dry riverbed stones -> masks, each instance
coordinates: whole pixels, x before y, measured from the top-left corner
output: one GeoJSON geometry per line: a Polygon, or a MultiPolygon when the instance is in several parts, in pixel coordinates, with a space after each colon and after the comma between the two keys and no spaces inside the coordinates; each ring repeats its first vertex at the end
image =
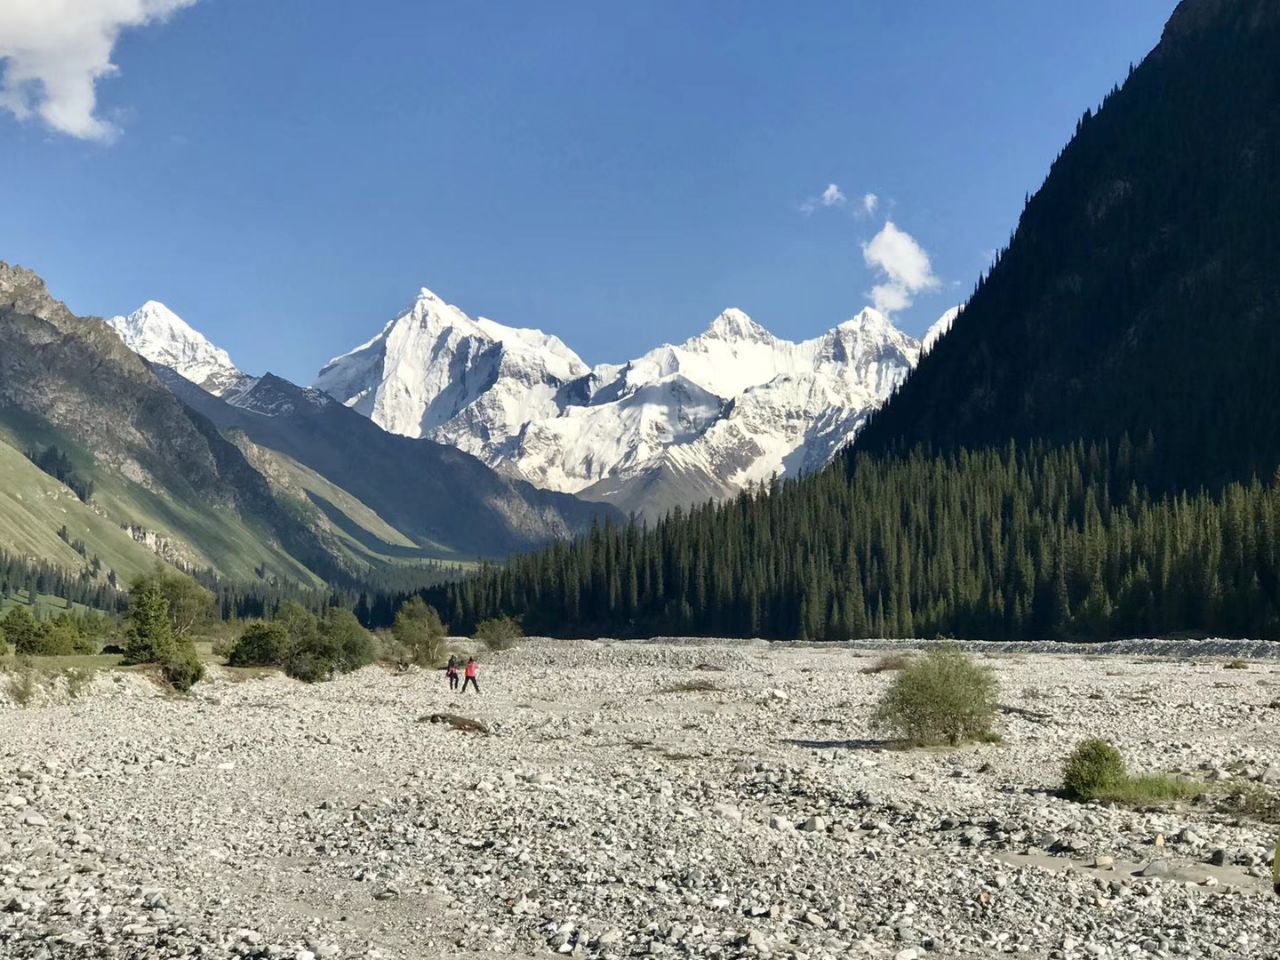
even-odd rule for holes
{"type": "Polygon", "coordinates": [[[414,958],[488,955],[592,957],[939,958],[1015,955],[1037,958],[1272,957],[1280,940],[1280,900],[1269,892],[1273,827],[1210,802],[1138,811],[1069,802],[1056,795],[1063,756],[1087,735],[1111,738],[1135,767],[1269,788],[1280,762],[1274,731],[1280,676],[1268,662],[1224,672],[1222,661],[1006,654],[988,660],[1002,682],[1002,743],[942,751],[896,751],[879,741],[868,717],[893,673],[863,673],[876,654],[835,647],[770,646],[757,642],[530,642],[485,659],[485,696],[456,697],[437,674],[369,669],[314,687],[276,676],[240,681],[219,674],[188,697],[157,696],[108,680],[74,701],[0,711],[0,956],[19,958],[414,958]],[[488,736],[457,722],[419,722],[434,716],[478,720],[488,736]]]}

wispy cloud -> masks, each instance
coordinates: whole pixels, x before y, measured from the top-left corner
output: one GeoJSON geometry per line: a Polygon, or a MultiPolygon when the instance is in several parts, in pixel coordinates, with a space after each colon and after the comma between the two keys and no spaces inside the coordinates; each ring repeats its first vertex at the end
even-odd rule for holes
{"type": "Polygon", "coordinates": [[[119,133],[116,126],[96,116],[96,81],[118,71],[110,57],[120,30],[158,21],[197,0],[0,0],[0,59],[3,63],[3,75],[0,79],[0,106],[22,119],[37,117],[55,130],[82,139],[109,141],[119,133]]]}
{"type": "Polygon", "coordinates": [[[844,206],[848,199],[836,183],[830,183],[818,196],[807,199],[800,206],[801,211],[807,214],[815,211],[820,207],[830,208],[844,206]]]}
{"type": "Polygon", "coordinates": [[[912,236],[899,228],[891,221],[886,221],[883,228],[862,249],[865,264],[882,280],[869,293],[876,309],[887,315],[909,307],[919,293],[938,288],[940,280],[934,275],[928,254],[912,236]]]}
{"type": "Polygon", "coordinates": [[[869,216],[875,213],[879,204],[879,197],[874,192],[867,192],[862,199],[862,211],[864,215],[869,216]]]}

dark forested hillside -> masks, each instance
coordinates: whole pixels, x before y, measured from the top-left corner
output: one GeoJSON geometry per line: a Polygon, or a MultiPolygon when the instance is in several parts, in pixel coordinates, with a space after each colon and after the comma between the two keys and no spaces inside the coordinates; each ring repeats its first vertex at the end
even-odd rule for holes
{"type": "Polygon", "coordinates": [[[1280,187],[1280,4],[1272,0],[1186,0],[1173,15],[1157,48],[1095,114],[1086,113],[1075,136],[1058,158],[1040,191],[1030,199],[1008,248],[976,291],[955,326],[857,441],[863,451],[905,450],[920,442],[941,449],[1004,443],[1007,439],[1096,440],[1154,436],[1166,490],[1270,475],[1280,458],[1280,187]]]}
{"type": "Polygon", "coordinates": [[[941,457],[917,453],[905,458],[851,454],[839,468],[740,499],[723,508],[708,507],[661,521],[651,529],[601,527],[582,540],[486,570],[480,577],[439,589],[431,597],[456,630],[504,611],[521,613],[529,630],[568,635],[681,633],[815,639],[952,634],[981,638],[1089,638],[1188,631],[1280,638],[1280,489],[1273,483],[1230,486],[1219,494],[1151,499],[1139,482],[1159,457],[1152,448],[1134,448],[1124,439],[1116,451],[1104,446],[989,450],[941,457]]]}
{"type": "Polygon", "coordinates": [[[527,628],[554,633],[696,633],[820,639],[947,634],[994,638],[1086,638],[1185,631],[1280,638],[1280,381],[1280,4],[1272,0],[1184,0],[1171,19],[1158,47],[1096,113],[1087,112],[1038,193],[1029,200],[1014,237],[955,324],[839,463],[828,471],[723,506],[674,515],[651,528],[607,528],[432,594],[456,628],[500,612],[524,615],[527,628]]]}

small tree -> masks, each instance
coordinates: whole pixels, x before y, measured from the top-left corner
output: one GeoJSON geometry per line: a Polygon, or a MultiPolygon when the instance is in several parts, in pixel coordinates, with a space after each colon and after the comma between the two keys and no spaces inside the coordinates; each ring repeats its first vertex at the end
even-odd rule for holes
{"type": "Polygon", "coordinates": [[[944,744],[955,745],[971,740],[991,739],[999,685],[991,670],[980,665],[956,647],[937,647],[906,665],[897,675],[881,701],[874,717],[874,722],[910,745],[918,746],[944,744]]]}
{"type": "Polygon", "coordinates": [[[139,592],[130,595],[129,625],[127,630],[125,648],[125,662],[134,664],[166,661],[176,653],[177,647],[167,601],[156,582],[144,581],[139,592]]]}
{"type": "Polygon", "coordinates": [[[445,639],[447,631],[436,610],[416,596],[403,604],[397,613],[392,628],[394,658],[403,665],[413,664],[422,667],[432,668],[440,665],[448,654],[448,648],[445,639]]]}
{"type": "Polygon", "coordinates": [[[168,612],[175,637],[184,637],[208,623],[213,617],[215,603],[213,595],[191,578],[157,564],[151,573],[138,577],[130,586],[131,595],[153,587],[158,590],[168,603],[168,612]]]}
{"type": "Polygon", "coordinates": [[[1126,781],[1127,773],[1122,755],[1112,744],[1101,739],[1093,738],[1081,742],[1068,757],[1064,766],[1064,791],[1069,798],[1079,801],[1088,801],[1096,798],[1126,781]]]}
{"type": "Polygon", "coordinates": [[[504,650],[511,649],[524,634],[519,622],[510,616],[504,616],[487,620],[480,623],[473,634],[473,638],[482,642],[491,650],[504,650]]]}
{"type": "Polygon", "coordinates": [[[3,622],[0,620],[0,656],[7,656],[9,653],[9,646],[6,640],[6,635],[4,629],[3,622]]]}

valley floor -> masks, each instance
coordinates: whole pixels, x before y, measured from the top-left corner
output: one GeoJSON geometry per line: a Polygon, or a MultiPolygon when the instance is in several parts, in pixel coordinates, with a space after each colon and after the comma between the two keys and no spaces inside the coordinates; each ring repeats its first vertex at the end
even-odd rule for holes
{"type": "Polygon", "coordinates": [[[74,702],[0,708],[0,956],[12,958],[234,956],[299,958],[528,956],[891,957],[1280,957],[1280,898],[1272,895],[1268,864],[1277,828],[1205,805],[1146,812],[1077,805],[1056,796],[1063,756],[1084,736],[1110,737],[1135,767],[1215,779],[1280,780],[1280,665],[1265,660],[1226,670],[1226,660],[1000,654],[989,659],[1002,684],[1001,743],[940,752],[889,750],[869,727],[870,712],[893,673],[866,673],[875,651],[740,643],[528,642],[513,652],[484,655],[483,697],[451,696],[439,674],[371,669],[311,688],[276,675],[234,680],[224,673],[183,698],[164,696],[140,675],[104,672],[74,702]],[[423,718],[448,710],[484,721],[489,737],[423,718]]]}

